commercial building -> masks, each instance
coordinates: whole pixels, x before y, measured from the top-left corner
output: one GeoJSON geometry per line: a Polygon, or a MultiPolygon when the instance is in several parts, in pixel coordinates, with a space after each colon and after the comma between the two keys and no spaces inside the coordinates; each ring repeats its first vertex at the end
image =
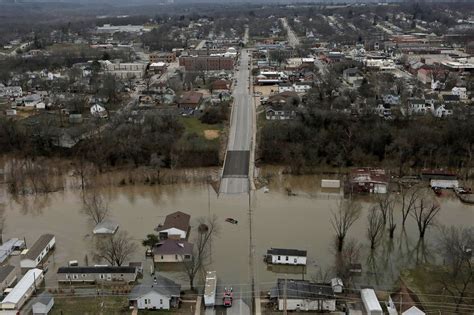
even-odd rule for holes
{"type": "Polygon", "coordinates": [[[179,59],[179,66],[184,67],[186,71],[206,71],[229,70],[233,70],[234,66],[234,58],[230,57],[212,56],[181,56],[179,59]]]}

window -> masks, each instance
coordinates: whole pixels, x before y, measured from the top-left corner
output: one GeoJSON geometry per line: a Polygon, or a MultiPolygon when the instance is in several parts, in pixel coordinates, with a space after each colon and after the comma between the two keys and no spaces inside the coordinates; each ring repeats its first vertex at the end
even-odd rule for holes
{"type": "Polygon", "coordinates": [[[82,277],[85,278],[87,276],[84,274],[82,274],[82,277]]]}
{"type": "Polygon", "coordinates": [[[144,300],[144,304],[147,305],[148,304],[147,301],[149,300],[145,299],[144,300]]]}
{"type": "Polygon", "coordinates": [[[66,274],[66,279],[70,279],[70,275],[68,274],[66,274]]]}
{"type": "Polygon", "coordinates": [[[281,256],[278,256],[278,260],[281,260],[281,256]]]}
{"type": "Polygon", "coordinates": [[[162,261],[164,258],[163,254],[161,257],[162,261]]]}
{"type": "Polygon", "coordinates": [[[161,298],[160,300],[160,304],[163,304],[163,300],[161,298]]]}
{"type": "Polygon", "coordinates": [[[78,275],[76,274],[74,274],[73,277],[73,279],[78,279],[78,275]]]}
{"type": "Polygon", "coordinates": [[[100,279],[105,279],[105,275],[104,274],[100,274],[100,279]]]}
{"type": "Polygon", "coordinates": [[[178,260],[178,255],[175,255],[175,260],[178,260]]]}
{"type": "Polygon", "coordinates": [[[286,255],[286,261],[290,260],[289,259],[288,255],[287,257],[286,255]]]}
{"type": "Polygon", "coordinates": [[[191,255],[185,255],[184,258],[187,259],[191,259],[191,255]]]}

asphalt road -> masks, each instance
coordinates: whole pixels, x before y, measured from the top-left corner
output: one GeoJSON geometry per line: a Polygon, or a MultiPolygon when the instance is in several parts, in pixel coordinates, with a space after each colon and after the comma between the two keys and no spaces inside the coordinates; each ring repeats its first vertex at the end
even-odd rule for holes
{"type": "Polygon", "coordinates": [[[287,35],[288,43],[292,48],[294,48],[300,44],[299,39],[291,28],[286,18],[281,18],[283,26],[287,31],[287,35]]]}
{"type": "Polygon", "coordinates": [[[220,187],[220,192],[226,194],[235,194],[248,193],[249,189],[249,182],[248,173],[253,123],[253,112],[251,106],[251,97],[249,89],[249,61],[250,59],[248,51],[244,49],[241,54],[238,66],[237,64],[238,71],[235,72],[236,81],[233,92],[234,101],[227,151],[226,162],[224,166],[223,176],[220,187]]]}

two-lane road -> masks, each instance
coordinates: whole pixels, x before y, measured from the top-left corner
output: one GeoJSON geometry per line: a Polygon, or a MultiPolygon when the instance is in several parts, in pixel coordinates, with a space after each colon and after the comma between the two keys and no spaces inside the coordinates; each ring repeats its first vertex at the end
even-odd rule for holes
{"type": "Polygon", "coordinates": [[[219,192],[227,194],[235,194],[248,193],[249,189],[249,161],[251,146],[251,140],[253,132],[253,118],[252,101],[250,93],[250,73],[249,69],[250,57],[249,53],[246,49],[242,49],[237,67],[238,71],[235,72],[236,81],[234,86],[233,95],[234,101],[231,118],[230,130],[226,158],[219,192]]]}

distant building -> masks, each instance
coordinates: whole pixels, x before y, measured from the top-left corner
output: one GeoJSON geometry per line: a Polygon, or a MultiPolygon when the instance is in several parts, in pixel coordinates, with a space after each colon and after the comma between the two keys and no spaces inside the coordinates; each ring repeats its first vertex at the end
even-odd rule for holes
{"type": "Polygon", "coordinates": [[[293,265],[306,265],[307,261],[307,251],[305,250],[289,249],[285,249],[273,248],[267,251],[266,259],[268,263],[274,264],[293,265]]]}
{"type": "Polygon", "coordinates": [[[179,56],[179,65],[185,68],[186,71],[206,71],[229,70],[233,70],[234,66],[234,58],[230,57],[210,56],[179,56]]]}
{"type": "Polygon", "coordinates": [[[86,283],[109,282],[123,282],[130,283],[135,281],[137,277],[137,270],[135,267],[125,266],[71,266],[67,267],[60,267],[57,272],[58,282],[75,283],[86,283]]]}
{"type": "Polygon", "coordinates": [[[193,244],[189,243],[184,240],[175,240],[169,239],[161,242],[156,246],[153,249],[154,262],[159,263],[166,263],[170,262],[174,263],[179,262],[188,261],[192,259],[193,251],[193,244]]]}
{"type": "Polygon", "coordinates": [[[360,85],[363,79],[363,77],[360,72],[359,69],[355,68],[348,68],[350,69],[345,69],[343,72],[343,78],[348,84],[353,85],[360,85]]]}
{"type": "Polygon", "coordinates": [[[43,271],[35,268],[28,271],[2,301],[0,304],[1,309],[5,311],[17,311],[18,313],[21,308],[27,301],[36,290],[37,287],[43,282],[44,276],[43,271]]]}
{"type": "Polygon", "coordinates": [[[20,262],[21,268],[34,268],[38,266],[52,249],[54,249],[55,243],[55,236],[51,234],[44,234],[28,249],[26,254],[22,258],[20,262]]]}
{"type": "Polygon", "coordinates": [[[179,97],[177,101],[178,105],[179,108],[186,109],[197,109],[201,102],[203,97],[203,94],[198,92],[190,91],[189,92],[185,92],[179,97]]]}
{"type": "Polygon", "coordinates": [[[178,211],[171,214],[167,215],[165,219],[164,224],[159,226],[155,229],[159,234],[160,239],[173,239],[178,240],[183,239],[187,239],[188,234],[190,229],[190,215],[180,211],[178,211]]]}
{"type": "Polygon", "coordinates": [[[286,109],[277,110],[272,108],[268,108],[265,112],[265,116],[267,120],[290,120],[295,118],[296,116],[296,112],[292,110],[284,110],[286,109]]]}
{"type": "Polygon", "coordinates": [[[330,285],[314,283],[306,280],[282,279],[278,279],[276,287],[272,288],[269,298],[277,303],[279,311],[283,311],[286,303],[286,309],[289,311],[336,311],[336,298],[330,285]]]}
{"type": "Polygon", "coordinates": [[[152,63],[156,63],[160,62],[171,63],[176,61],[176,52],[161,52],[157,53],[151,53],[149,56],[149,62],[152,63]]]}
{"type": "Polygon", "coordinates": [[[111,235],[115,234],[119,227],[120,226],[116,223],[108,220],[105,220],[97,224],[93,230],[93,234],[98,235],[111,235]]]}
{"type": "Polygon", "coordinates": [[[47,292],[42,292],[38,297],[34,299],[33,303],[32,308],[33,315],[45,315],[49,314],[49,313],[52,308],[54,304],[54,299],[52,295],[47,292]]]}
{"type": "Polygon", "coordinates": [[[452,91],[452,94],[458,96],[460,100],[467,100],[468,98],[467,93],[467,89],[464,87],[453,87],[451,91],[452,91]]]}
{"type": "Polygon", "coordinates": [[[131,307],[135,307],[139,309],[163,309],[167,310],[178,307],[179,305],[181,286],[169,279],[162,276],[157,276],[154,284],[139,284],[134,287],[128,297],[129,301],[131,307]]]}
{"type": "Polygon", "coordinates": [[[387,193],[388,187],[388,177],[383,169],[369,168],[360,168],[352,171],[349,176],[348,185],[346,188],[346,193],[379,193],[383,194],[387,193]]]}

